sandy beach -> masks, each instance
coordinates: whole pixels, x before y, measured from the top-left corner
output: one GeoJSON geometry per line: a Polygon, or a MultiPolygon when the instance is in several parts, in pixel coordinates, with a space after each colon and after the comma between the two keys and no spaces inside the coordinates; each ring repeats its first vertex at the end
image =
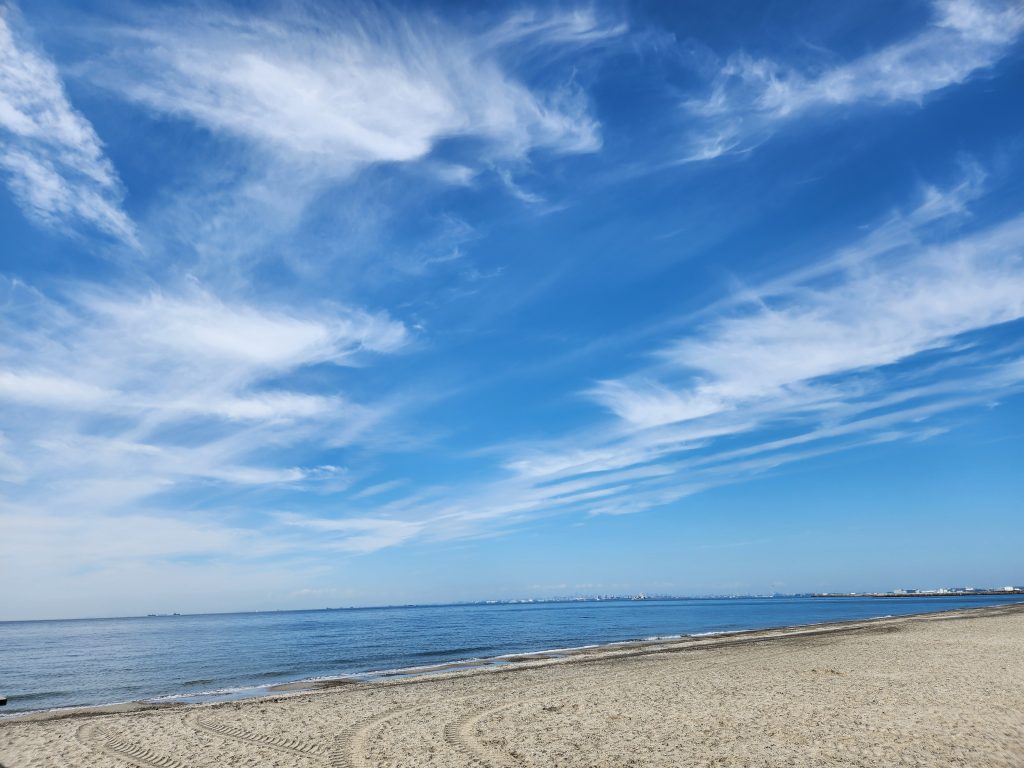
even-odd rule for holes
{"type": "Polygon", "coordinates": [[[611,646],[577,651],[559,657],[525,656],[498,670],[458,672],[378,683],[338,684],[317,691],[228,703],[37,714],[0,722],[0,763],[6,768],[37,766],[281,766],[365,768],[375,766],[1024,766],[1024,606],[1006,606],[861,622],[611,646]]]}

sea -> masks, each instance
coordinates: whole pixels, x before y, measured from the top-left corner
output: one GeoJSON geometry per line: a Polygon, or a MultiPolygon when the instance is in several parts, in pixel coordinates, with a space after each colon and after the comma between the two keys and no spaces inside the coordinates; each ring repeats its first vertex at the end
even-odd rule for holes
{"type": "Polygon", "coordinates": [[[462,667],[506,665],[508,655],[579,648],[619,642],[902,615],[1024,601],[1024,596],[958,596],[924,598],[812,597],[585,601],[387,607],[94,619],[0,622],[0,695],[9,698],[3,717],[29,711],[137,701],[204,702],[266,695],[272,686],[293,682],[343,678],[362,680],[435,673],[452,662],[463,662],[462,667]]]}

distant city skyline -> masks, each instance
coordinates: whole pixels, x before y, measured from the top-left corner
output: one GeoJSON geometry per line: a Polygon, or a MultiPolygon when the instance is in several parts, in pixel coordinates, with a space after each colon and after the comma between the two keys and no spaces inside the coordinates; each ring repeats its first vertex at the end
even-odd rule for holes
{"type": "Polygon", "coordinates": [[[398,603],[371,605],[334,605],[298,608],[265,608],[247,611],[175,612],[161,612],[130,615],[92,616],[14,620],[9,623],[24,621],[60,621],[149,618],[171,618],[185,616],[205,616],[313,611],[348,611],[414,608],[435,608],[467,606],[519,605],[606,602],[657,602],[771,600],[827,598],[840,599],[844,598],[947,597],[951,598],[974,597],[1024,597],[1024,586],[1005,586],[998,588],[964,589],[960,588],[940,588],[917,590],[900,589],[871,592],[808,592],[734,593],[689,595],[683,594],[663,594],[639,592],[634,594],[572,594],[541,597],[519,597],[424,603],[398,603]]]}
{"type": "Polygon", "coordinates": [[[910,0],[886,4],[781,2],[498,4],[76,2],[0,2],[0,578],[0,620],[472,601],[583,592],[679,594],[877,592],[920,585],[1021,584],[1024,504],[1024,7],[1010,0],[910,0]]]}

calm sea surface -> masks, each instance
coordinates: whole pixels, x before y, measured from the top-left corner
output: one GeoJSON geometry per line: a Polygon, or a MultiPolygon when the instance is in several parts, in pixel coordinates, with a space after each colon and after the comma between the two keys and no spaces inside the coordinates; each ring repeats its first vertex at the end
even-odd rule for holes
{"type": "Polygon", "coordinates": [[[198,615],[168,617],[19,622],[0,622],[0,694],[10,698],[3,714],[60,707],[152,699],[205,700],[261,694],[269,685],[312,678],[374,673],[462,660],[652,637],[783,626],[990,605],[1015,601],[1010,596],[958,598],[787,598],[707,600],[575,602],[505,605],[469,605],[198,615]]]}

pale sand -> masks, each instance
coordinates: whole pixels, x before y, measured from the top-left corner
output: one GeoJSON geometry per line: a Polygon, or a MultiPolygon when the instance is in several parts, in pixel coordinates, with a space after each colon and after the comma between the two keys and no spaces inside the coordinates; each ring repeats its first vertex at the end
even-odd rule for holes
{"type": "Polygon", "coordinates": [[[525,661],[510,669],[338,687],[318,692],[235,703],[4,722],[0,726],[0,763],[9,768],[28,766],[291,766],[335,768],[382,766],[861,766],[1024,766],[1024,605],[725,637],[618,646],[573,654],[568,659],[525,661]]]}

